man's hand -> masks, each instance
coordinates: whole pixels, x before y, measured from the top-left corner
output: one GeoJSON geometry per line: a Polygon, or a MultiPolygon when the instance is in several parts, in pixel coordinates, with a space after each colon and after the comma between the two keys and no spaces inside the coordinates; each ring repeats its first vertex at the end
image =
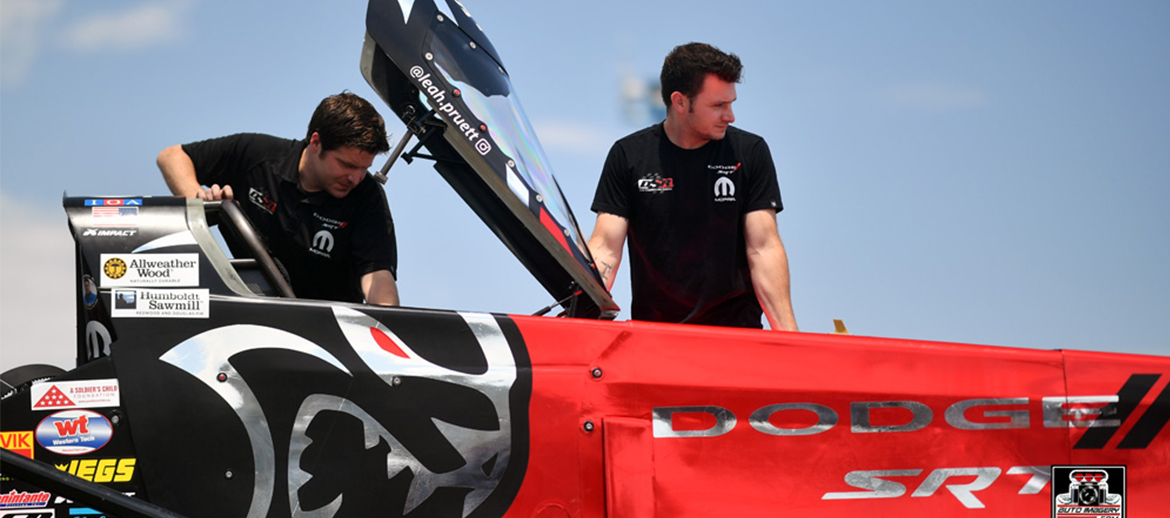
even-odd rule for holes
{"type": "Polygon", "coordinates": [[[230,185],[226,185],[221,188],[218,184],[214,184],[210,187],[204,189],[195,196],[205,201],[214,201],[224,199],[233,199],[233,193],[230,185]]]}
{"type": "Polygon", "coordinates": [[[790,296],[790,283],[788,262],[785,250],[777,229],[774,210],[765,209],[750,212],[744,216],[746,248],[750,274],[757,296],[772,330],[798,331],[790,296]]]}

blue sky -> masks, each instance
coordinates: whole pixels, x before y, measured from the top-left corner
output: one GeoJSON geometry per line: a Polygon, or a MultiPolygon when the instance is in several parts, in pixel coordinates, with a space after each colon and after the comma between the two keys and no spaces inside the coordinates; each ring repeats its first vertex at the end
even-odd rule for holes
{"type": "MultiPolygon", "coordinates": [[[[1065,348],[1170,355],[1163,324],[1170,311],[1170,210],[1162,199],[1170,189],[1170,4],[1162,1],[930,1],[576,2],[466,0],[464,4],[494,41],[586,236],[595,219],[588,209],[601,165],[612,141],[641,126],[622,115],[623,80],[656,77],[663,55],[680,42],[705,41],[740,55],[745,64],[735,124],[769,140],[787,208],[777,220],[791,260],[794,308],[803,331],[830,332],[833,318],[843,319],[853,334],[1052,349],[1065,348]]],[[[7,367],[28,361],[70,364],[74,337],[72,257],[60,195],[166,194],[153,159],[167,146],[247,130],[298,138],[319,99],[348,88],[389,114],[359,72],[365,2],[236,2],[201,0],[2,0],[0,37],[0,361],[7,367]]],[[[400,288],[405,305],[528,314],[550,303],[548,295],[425,162],[395,165],[387,191],[399,234],[400,288]]],[[[614,297],[628,307],[628,272],[622,271],[614,297]]]]}

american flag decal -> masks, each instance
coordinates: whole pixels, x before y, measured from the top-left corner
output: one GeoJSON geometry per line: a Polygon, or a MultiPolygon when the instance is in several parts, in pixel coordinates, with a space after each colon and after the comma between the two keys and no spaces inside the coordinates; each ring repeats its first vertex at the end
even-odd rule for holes
{"type": "Polygon", "coordinates": [[[103,206],[91,208],[92,214],[92,222],[93,226],[138,226],[138,207],[103,206]]]}

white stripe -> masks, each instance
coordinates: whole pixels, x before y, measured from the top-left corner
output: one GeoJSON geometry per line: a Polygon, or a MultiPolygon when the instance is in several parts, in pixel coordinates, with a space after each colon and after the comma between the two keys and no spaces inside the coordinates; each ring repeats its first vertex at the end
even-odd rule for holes
{"type": "Polygon", "coordinates": [[[525,205],[529,205],[530,196],[530,192],[513,168],[507,168],[507,183],[509,187],[514,193],[525,205]]]}

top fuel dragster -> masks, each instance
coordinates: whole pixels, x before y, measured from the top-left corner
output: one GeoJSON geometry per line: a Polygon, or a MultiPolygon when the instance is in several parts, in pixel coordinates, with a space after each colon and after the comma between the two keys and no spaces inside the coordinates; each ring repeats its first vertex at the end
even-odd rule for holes
{"type": "Polygon", "coordinates": [[[4,374],[11,387],[2,401],[0,517],[127,516],[306,517],[385,516],[889,516],[1047,516],[1055,509],[1102,516],[1162,516],[1170,489],[1170,358],[1137,355],[1034,350],[861,337],[613,321],[617,308],[601,283],[576,224],[494,47],[458,0],[371,0],[361,72],[418,141],[402,158],[434,160],[436,169],[562,305],[566,318],[374,307],[296,298],[235,203],[156,197],[66,197],[63,202],[76,244],[77,368],[57,374],[24,367],[4,374]],[[212,226],[251,254],[230,259],[213,235],[212,226]]]}

